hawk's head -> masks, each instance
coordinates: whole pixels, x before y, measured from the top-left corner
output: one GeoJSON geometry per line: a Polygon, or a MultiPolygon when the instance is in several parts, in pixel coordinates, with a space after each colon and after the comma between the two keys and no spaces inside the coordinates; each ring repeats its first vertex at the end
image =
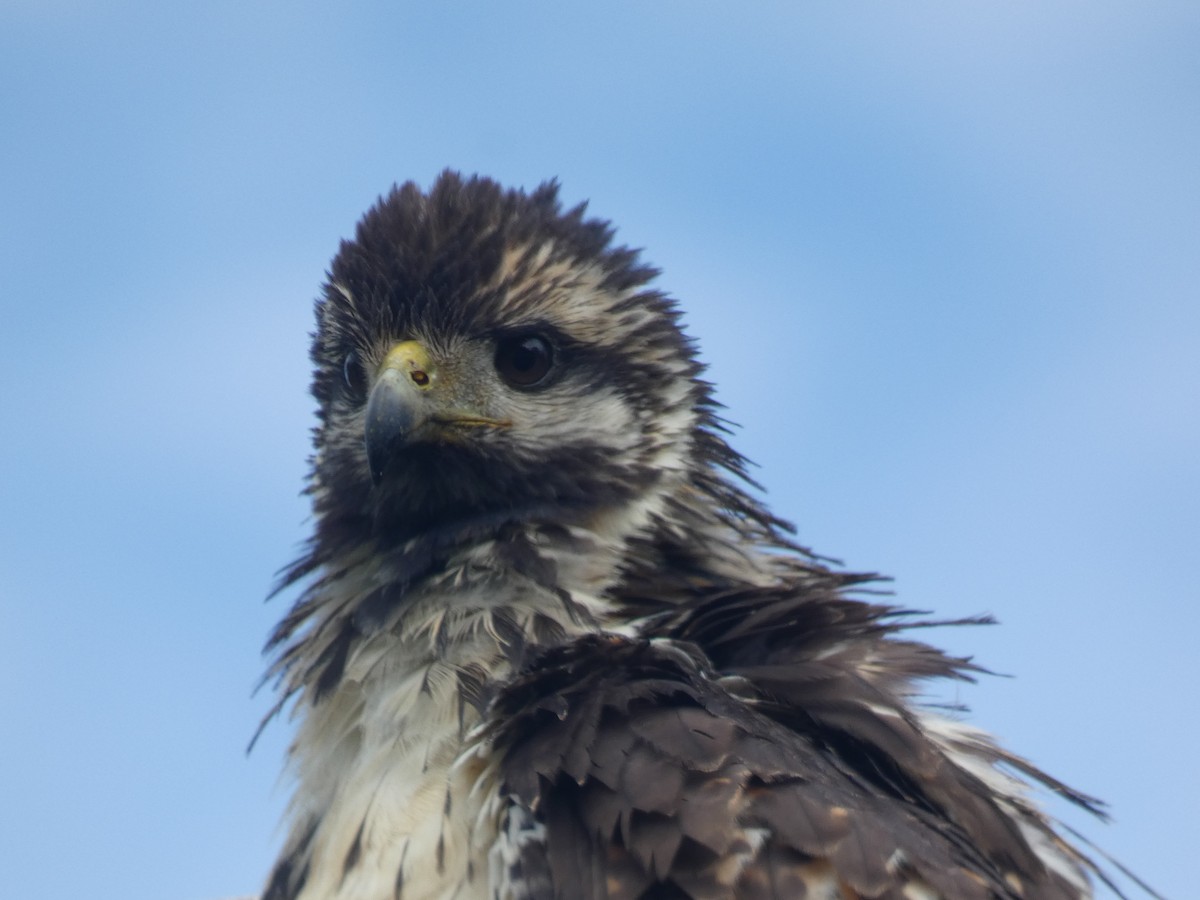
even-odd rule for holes
{"type": "Polygon", "coordinates": [[[317,307],[318,325],[312,353],[316,368],[313,391],[320,404],[313,489],[324,538],[350,544],[368,535],[402,537],[476,519],[544,517],[552,506],[554,521],[580,521],[649,491],[688,467],[695,432],[711,406],[690,341],[681,333],[672,301],[646,286],[655,274],[631,250],[611,247],[608,224],[584,218],[584,206],[562,212],[553,182],[530,193],[504,190],[489,180],[444,173],[427,194],[411,183],[394,190],[365,215],[353,240],[342,244],[317,307]]]}
{"type": "MultiPolygon", "coordinates": [[[[268,641],[280,653],[271,670],[288,684],[279,704],[311,682],[318,697],[338,681],[352,648],[416,602],[423,579],[463,581],[515,570],[582,623],[599,616],[636,618],[670,606],[698,589],[721,590],[761,546],[789,547],[778,520],[727,476],[745,477],[744,460],[722,440],[709,387],[672,301],[648,286],[656,273],[627,248],[613,247],[608,223],[585,218],[583,205],[563,212],[553,182],[532,192],[506,191],[490,180],[444,173],[427,193],[408,182],[371,208],[335,258],[317,308],[313,392],[319,403],[312,476],[315,532],[302,556],[284,571],[280,587],[317,575],[268,641]]],[[[455,614],[470,615],[470,603],[461,603],[455,614]]],[[[524,598],[536,607],[541,593],[524,598]]]]}

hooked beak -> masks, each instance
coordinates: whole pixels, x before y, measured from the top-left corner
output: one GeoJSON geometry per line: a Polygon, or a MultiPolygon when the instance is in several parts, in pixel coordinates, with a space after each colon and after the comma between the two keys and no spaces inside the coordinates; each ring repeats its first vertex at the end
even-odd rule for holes
{"type": "Polygon", "coordinates": [[[373,482],[378,486],[395,455],[404,447],[418,441],[449,443],[461,440],[460,429],[478,427],[502,428],[511,426],[510,422],[485,418],[468,409],[461,408],[454,402],[457,391],[441,373],[424,346],[418,341],[405,341],[393,347],[380,367],[370,392],[366,409],[364,439],[368,462],[373,482]]]}

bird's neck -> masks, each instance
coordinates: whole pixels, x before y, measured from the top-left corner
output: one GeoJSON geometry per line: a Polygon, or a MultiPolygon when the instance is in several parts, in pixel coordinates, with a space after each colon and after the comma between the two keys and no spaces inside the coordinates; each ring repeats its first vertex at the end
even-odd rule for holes
{"type": "MultiPolygon", "coordinates": [[[[664,491],[565,522],[532,521],[491,523],[389,543],[376,542],[320,564],[314,583],[276,635],[285,695],[296,698],[299,726],[289,762],[297,781],[285,858],[293,868],[278,879],[304,871],[303,890],[278,890],[278,897],[392,897],[398,880],[410,880],[403,896],[410,900],[420,872],[421,897],[471,897],[486,884],[487,852],[494,838],[495,814],[480,805],[499,792],[488,785],[494,763],[473,730],[494,687],[510,678],[528,647],[552,645],[600,630],[634,633],[637,615],[656,613],[623,590],[694,542],[723,570],[754,571],[729,526],[699,517],[702,503],[664,491]]],[[[727,575],[687,570],[688,587],[721,581],[727,575]]]]}
{"type": "Polygon", "coordinates": [[[506,529],[456,549],[412,583],[397,582],[399,567],[385,554],[366,554],[309,597],[316,610],[300,641],[295,673],[309,671],[310,679],[297,690],[301,721],[290,758],[297,781],[288,851],[308,870],[301,897],[392,897],[397,879],[420,874],[421,897],[471,896],[486,883],[486,855],[494,837],[494,815],[482,807],[491,768],[473,730],[493,685],[509,678],[527,645],[555,643],[611,626],[605,591],[618,570],[617,551],[600,533],[576,527],[532,526],[506,529]],[[345,658],[329,668],[338,653],[345,658]]]}

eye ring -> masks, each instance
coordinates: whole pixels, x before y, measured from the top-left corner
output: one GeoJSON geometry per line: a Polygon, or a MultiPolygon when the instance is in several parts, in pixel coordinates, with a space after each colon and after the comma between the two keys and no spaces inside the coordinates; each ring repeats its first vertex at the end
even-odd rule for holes
{"type": "Polygon", "coordinates": [[[501,339],[497,343],[494,361],[495,370],[509,386],[520,389],[529,389],[544,383],[554,367],[555,357],[553,345],[542,334],[526,333],[501,339]]]}
{"type": "Polygon", "coordinates": [[[358,353],[352,350],[344,357],[342,374],[346,387],[355,394],[362,394],[365,390],[367,382],[366,372],[358,353]]]}

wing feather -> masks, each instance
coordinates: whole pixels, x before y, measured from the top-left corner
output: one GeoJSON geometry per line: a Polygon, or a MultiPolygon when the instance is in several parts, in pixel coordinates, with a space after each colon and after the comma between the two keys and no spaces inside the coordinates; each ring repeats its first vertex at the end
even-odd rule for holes
{"type": "Polygon", "coordinates": [[[693,645],[608,637],[589,638],[546,652],[500,695],[493,709],[492,738],[503,753],[503,777],[511,802],[546,822],[544,853],[552,883],[543,899],[563,897],[892,897],[995,898],[1079,896],[1039,860],[1002,809],[983,806],[969,777],[946,777],[953,764],[910,721],[898,727],[887,714],[869,727],[849,717],[780,722],[776,699],[753,700],[724,690],[721,677],[693,645]],[[911,771],[890,753],[913,755],[917,762],[911,771]],[[529,777],[529,761],[537,761],[537,778],[529,777]]]}

